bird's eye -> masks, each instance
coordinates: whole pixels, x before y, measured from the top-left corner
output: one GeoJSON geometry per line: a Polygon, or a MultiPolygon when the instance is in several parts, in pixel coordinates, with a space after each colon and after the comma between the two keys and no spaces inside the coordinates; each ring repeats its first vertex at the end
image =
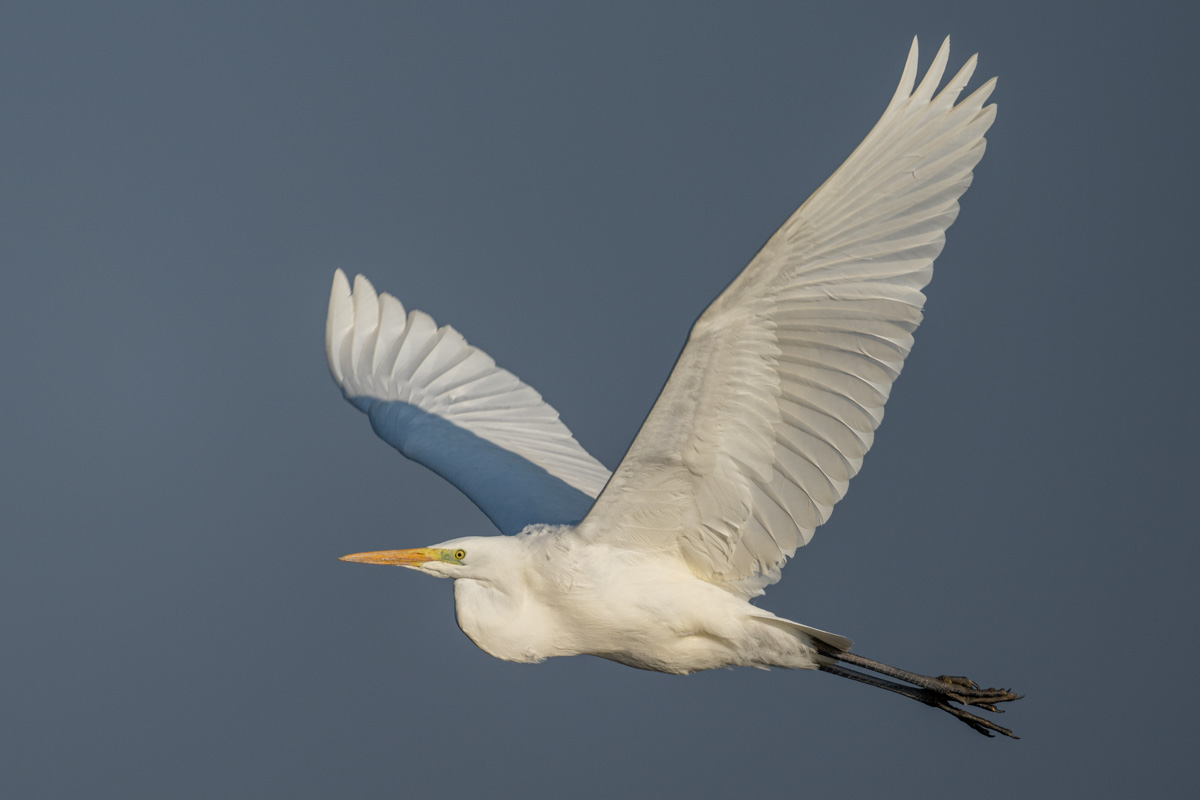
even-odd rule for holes
{"type": "Polygon", "coordinates": [[[466,557],[466,551],[462,549],[458,549],[453,553],[454,559],[461,561],[466,557]]]}

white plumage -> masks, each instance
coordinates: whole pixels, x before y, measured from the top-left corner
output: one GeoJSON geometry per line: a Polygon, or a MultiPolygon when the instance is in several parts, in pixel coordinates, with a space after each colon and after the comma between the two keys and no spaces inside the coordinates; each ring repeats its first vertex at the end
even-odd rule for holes
{"type": "Polygon", "coordinates": [[[340,269],[335,276],[326,330],[330,371],[348,399],[368,414],[377,433],[406,455],[438,472],[465,492],[510,537],[467,537],[428,548],[358,554],[347,560],[399,564],[454,579],[459,625],[481,648],[501,658],[523,662],[582,652],[653,670],[682,673],[730,665],[818,668],[890,689],[948,710],[981,732],[1009,732],[949,703],[986,707],[1018,696],[951,678],[932,679],[849,654],[851,640],[776,617],[747,602],[779,578],[782,566],[828,517],[862,463],[921,320],[925,286],[983,149],[996,106],[985,106],[994,78],[958,103],[976,65],[974,57],[935,95],[949,57],[948,39],[916,90],[917,46],[915,39],[898,88],[879,122],[842,166],[797,210],[696,322],[664,389],[614,474],[585,452],[543,398],[457,334],[356,277],[353,290],[340,269]],[[915,688],[843,668],[839,661],[915,684],[915,688]]]}

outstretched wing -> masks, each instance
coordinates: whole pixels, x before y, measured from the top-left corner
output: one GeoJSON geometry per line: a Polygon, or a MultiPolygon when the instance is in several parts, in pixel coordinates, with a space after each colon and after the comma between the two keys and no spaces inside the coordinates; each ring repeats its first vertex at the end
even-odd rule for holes
{"type": "Polygon", "coordinates": [[[984,134],[995,117],[995,106],[982,107],[994,86],[994,78],[955,106],[976,65],[974,56],[936,97],[948,56],[948,39],[914,93],[918,46],[914,40],[898,89],[879,122],[844,164],[793,214],[736,279],[698,319],[664,389],[606,489],[578,529],[583,536],[621,546],[678,552],[696,573],[751,597],[779,578],[781,567],[830,515],[870,447],[892,385],[911,346],[935,260],[985,146],[984,134]]]}
{"type": "Polygon", "coordinates": [[[438,327],[429,315],[415,310],[410,313],[390,294],[379,295],[362,275],[356,277],[353,291],[340,268],[334,276],[326,328],[326,349],[332,375],[348,400],[367,414],[376,433],[404,455],[438,473],[466,494],[505,533],[516,533],[530,523],[565,524],[581,521],[611,473],[577,443],[554,409],[539,394],[468,343],[451,326],[438,327]]]}

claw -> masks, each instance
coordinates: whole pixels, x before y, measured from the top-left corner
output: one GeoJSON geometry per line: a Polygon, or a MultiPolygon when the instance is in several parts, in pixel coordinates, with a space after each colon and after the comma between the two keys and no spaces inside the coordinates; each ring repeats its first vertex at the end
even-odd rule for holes
{"type": "Polygon", "coordinates": [[[951,714],[962,721],[981,734],[989,737],[993,736],[993,731],[1014,739],[1019,739],[1010,730],[975,715],[963,709],[958,708],[944,701],[935,701],[932,705],[951,714]]]}

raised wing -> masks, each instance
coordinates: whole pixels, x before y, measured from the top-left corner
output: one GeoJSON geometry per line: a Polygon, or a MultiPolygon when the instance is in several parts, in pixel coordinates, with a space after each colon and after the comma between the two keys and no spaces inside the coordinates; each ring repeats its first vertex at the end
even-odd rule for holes
{"type": "Polygon", "coordinates": [[[367,414],[376,433],[404,455],[436,472],[460,489],[505,533],[516,533],[530,523],[565,524],[581,521],[608,479],[609,471],[577,443],[552,407],[540,395],[467,342],[451,326],[438,327],[429,315],[415,310],[408,314],[399,300],[388,294],[379,295],[362,275],[356,277],[353,290],[340,268],[334,276],[326,328],[326,347],[331,373],[347,399],[367,414]]]}
{"type": "Polygon", "coordinates": [[[982,107],[994,86],[994,78],[955,106],[976,65],[974,56],[935,98],[948,58],[948,38],[914,93],[918,48],[915,39],[898,89],[879,122],[844,164],[800,207],[693,326],[688,341],[661,394],[621,464],[579,530],[583,536],[621,546],[677,552],[697,574],[752,597],[779,578],[781,566],[827,520],[870,447],[891,388],[910,349],[934,262],[985,146],[984,134],[995,117],[995,106],[982,107]]]}

